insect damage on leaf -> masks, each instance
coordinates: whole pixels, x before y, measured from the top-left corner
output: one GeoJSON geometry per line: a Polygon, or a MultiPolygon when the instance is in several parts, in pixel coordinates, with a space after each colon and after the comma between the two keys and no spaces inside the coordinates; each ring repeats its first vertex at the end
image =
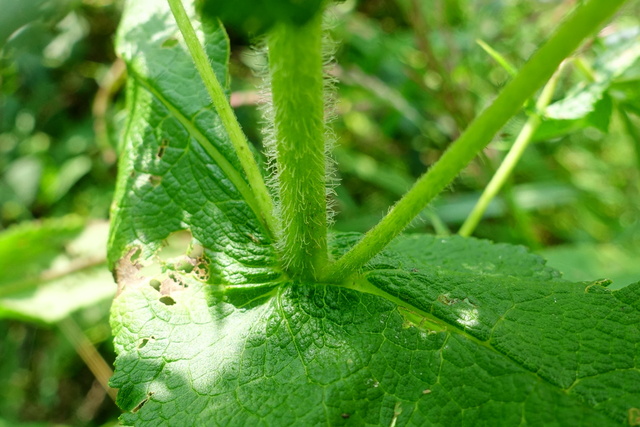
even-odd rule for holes
{"type": "Polygon", "coordinates": [[[114,271],[114,278],[118,286],[117,290],[116,297],[120,295],[125,289],[134,289],[147,284],[149,279],[140,275],[140,271],[143,266],[136,261],[142,249],[135,247],[129,250],[126,255],[117,262],[114,271]]]}
{"type": "MultiPolygon", "coordinates": [[[[118,405],[126,411],[121,420],[130,425],[335,425],[470,425],[494,422],[505,425],[532,424],[610,425],[639,418],[632,400],[638,397],[637,334],[638,313],[629,290],[623,305],[622,292],[601,293],[562,280],[539,259],[513,247],[468,239],[441,239],[425,235],[400,238],[368,264],[358,264],[353,275],[339,285],[329,285],[314,278],[282,274],[283,258],[257,219],[261,212],[217,114],[213,111],[182,43],[157,46],[176,32],[162,2],[129,1],[118,43],[131,69],[131,117],[117,201],[116,242],[111,248],[120,292],[111,312],[118,360],[112,385],[120,388],[118,405]],[[150,185],[146,174],[163,176],[156,186],[150,185]]],[[[200,29],[210,63],[225,82],[229,46],[221,27],[200,29]]],[[[324,155],[322,55],[316,55],[315,104],[315,154],[324,155]]],[[[299,68],[298,55],[276,53],[289,51],[290,36],[271,42],[273,73],[299,68]]],[[[302,176],[310,176],[308,167],[294,143],[277,171],[282,181],[296,189],[298,175],[282,180],[283,170],[302,164],[302,176]]],[[[303,99],[279,119],[280,125],[297,125],[301,114],[309,112],[309,100],[303,99]]],[[[306,90],[292,90],[291,77],[280,75],[282,104],[306,90]]],[[[359,236],[334,236],[332,254],[344,253],[359,236]]],[[[283,128],[279,142],[310,141],[299,129],[283,128]]],[[[290,206],[306,205],[294,190],[290,206]]],[[[315,202],[326,199],[324,183],[316,194],[315,202]]],[[[326,227],[325,208],[314,211],[322,218],[322,233],[326,227]]],[[[290,248],[299,249],[306,241],[293,238],[290,248]]],[[[301,220],[302,232],[317,223],[301,220]]],[[[308,252],[300,251],[298,259],[306,265],[308,252]]],[[[321,181],[327,170],[321,166],[317,171],[321,181]]],[[[307,243],[322,234],[310,234],[307,243]]]]}
{"type": "Polygon", "coordinates": [[[132,290],[144,286],[150,286],[162,295],[160,301],[167,305],[174,305],[175,301],[171,296],[189,287],[189,282],[193,280],[205,283],[209,278],[208,263],[203,254],[204,248],[199,244],[193,244],[190,231],[185,231],[174,233],[165,240],[165,245],[152,256],[144,260],[140,259],[142,250],[138,247],[131,248],[124,257],[117,261],[114,271],[115,279],[118,285],[117,296],[126,290],[132,290]]]}

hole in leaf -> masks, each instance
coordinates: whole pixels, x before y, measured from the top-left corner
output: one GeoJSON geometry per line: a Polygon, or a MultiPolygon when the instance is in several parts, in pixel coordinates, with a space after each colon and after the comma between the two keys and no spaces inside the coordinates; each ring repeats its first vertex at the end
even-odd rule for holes
{"type": "Polygon", "coordinates": [[[152,186],[156,187],[161,183],[162,179],[162,177],[161,176],[153,175],[149,175],[149,182],[150,182],[152,186]]]}
{"type": "Polygon", "coordinates": [[[180,271],[186,273],[191,273],[195,267],[192,263],[187,261],[188,260],[182,260],[175,264],[176,271],[180,271]]]}
{"type": "Polygon", "coordinates": [[[203,257],[204,253],[204,247],[200,244],[196,242],[194,242],[188,254],[191,258],[199,258],[203,257]]]}
{"type": "Polygon", "coordinates": [[[350,418],[350,414],[348,413],[342,413],[341,416],[343,419],[346,419],[350,418]]]}
{"type": "Polygon", "coordinates": [[[175,38],[172,37],[167,39],[161,44],[161,47],[166,48],[171,48],[177,45],[178,44],[178,40],[175,38]]]}
{"type": "Polygon", "coordinates": [[[176,303],[176,302],[172,297],[168,296],[164,296],[160,298],[159,297],[159,301],[164,304],[169,306],[177,304],[176,303]]]}
{"type": "Polygon", "coordinates": [[[174,232],[167,236],[163,242],[163,246],[157,254],[158,258],[163,261],[167,261],[173,258],[187,254],[192,240],[192,233],[188,230],[180,230],[174,232]]]}
{"type": "Polygon", "coordinates": [[[199,262],[194,268],[193,273],[197,279],[201,281],[206,282],[208,281],[210,276],[208,266],[205,262],[199,262]]]}
{"type": "Polygon", "coordinates": [[[159,291],[161,286],[161,282],[159,280],[153,279],[151,281],[150,279],[149,285],[157,291],[159,291]]]}
{"type": "Polygon", "coordinates": [[[437,300],[442,303],[446,305],[452,305],[456,304],[460,302],[460,300],[456,298],[452,298],[447,294],[442,294],[438,296],[437,300]]]}
{"type": "Polygon", "coordinates": [[[135,262],[139,257],[141,254],[141,248],[137,247],[139,248],[135,248],[135,251],[131,254],[130,259],[131,262],[135,262]]]}
{"type": "Polygon", "coordinates": [[[140,349],[144,348],[150,341],[155,341],[155,336],[151,336],[148,338],[144,338],[140,340],[137,348],[140,349]]]}
{"type": "Polygon", "coordinates": [[[135,413],[139,411],[149,400],[154,393],[153,392],[149,392],[147,395],[147,397],[143,400],[134,408],[133,407],[132,413],[135,413]]]}
{"type": "Polygon", "coordinates": [[[168,145],[168,141],[167,139],[163,139],[158,149],[157,156],[157,157],[162,158],[168,145]]]}
{"type": "MultiPolygon", "coordinates": [[[[149,264],[145,266],[140,269],[140,273],[145,277],[152,278],[162,273],[162,266],[158,263],[154,262],[149,264]]],[[[154,285],[149,282],[149,283],[152,287],[154,285]]]]}

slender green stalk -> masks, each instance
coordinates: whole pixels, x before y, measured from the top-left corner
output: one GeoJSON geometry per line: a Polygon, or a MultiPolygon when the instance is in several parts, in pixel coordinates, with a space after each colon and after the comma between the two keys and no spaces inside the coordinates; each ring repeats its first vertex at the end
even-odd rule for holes
{"type": "Polygon", "coordinates": [[[517,69],[502,55],[485,42],[477,38],[476,43],[486,52],[500,65],[509,73],[509,75],[513,77],[517,75],[517,69]]]}
{"type": "Polygon", "coordinates": [[[280,24],[268,36],[269,66],[272,98],[274,147],[278,201],[277,213],[280,224],[280,250],[287,270],[293,275],[309,278],[315,277],[317,272],[323,269],[327,261],[327,228],[324,89],[322,46],[322,17],[320,13],[312,20],[303,26],[280,24]]]}
{"type": "Polygon", "coordinates": [[[445,222],[434,212],[430,210],[426,215],[429,220],[434,228],[435,234],[438,236],[448,236],[452,234],[445,222]]]}
{"type": "Polygon", "coordinates": [[[196,67],[211,98],[224,127],[227,131],[256,199],[259,210],[257,214],[270,234],[275,234],[276,224],[273,214],[273,203],[257,163],[250,149],[249,144],[229,103],[223,89],[214,72],[207,56],[197,36],[181,0],[168,0],[172,12],[177,23],[178,27],[184,38],[196,67]]]}
{"type": "Polygon", "coordinates": [[[325,281],[341,282],[359,269],[396,237],[425,206],[450,183],[463,168],[489,143],[492,138],[513,115],[517,113],[526,100],[531,97],[540,86],[549,79],[561,62],[578,47],[583,40],[594,31],[623,4],[625,0],[593,0],[582,3],[568,19],[561,25],[547,42],[535,53],[518,74],[502,91],[493,103],[477,117],[455,143],[453,143],[436,164],[416,182],[414,186],[364,238],[328,269],[323,278],[325,281]]]}
{"type": "Polygon", "coordinates": [[[562,67],[562,64],[557,72],[552,76],[543,89],[536,103],[536,113],[530,115],[502,163],[484,190],[478,201],[460,229],[459,234],[466,237],[471,235],[482,218],[489,204],[495,197],[501,189],[519,161],[541,122],[540,114],[542,114],[550,102],[554,93],[562,67]]]}

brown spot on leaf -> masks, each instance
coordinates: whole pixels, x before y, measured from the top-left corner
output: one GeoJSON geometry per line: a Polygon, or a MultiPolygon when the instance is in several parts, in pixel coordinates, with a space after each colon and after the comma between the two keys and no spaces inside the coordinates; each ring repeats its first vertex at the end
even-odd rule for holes
{"type": "Polygon", "coordinates": [[[140,247],[134,247],[122,258],[116,263],[114,274],[118,288],[117,289],[116,297],[122,293],[125,289],[138,288],[148,284],[148,279],[139,273],[143,266],[136,261],[140,255],[141,251],[140,247]]]}
{"type": "Polygon", "coordinates": [[[261,244],[261,241],[256,236],[251,233],[245,233],[250,239],[253,242],[257,244],[261,244]]]}
{"type": "Polygon", "coordinates": [[[170,275],[162,281],[161,285],[159,290],[162,295],[171,295],[184,290],[187,286],[180,280],[174,275],[170,275]]]}
{"type": "Polygon", "coordinates": [[[456,304],[460,302],[460,300],[456,298],[452,298],[447,294],[442,294],[438,296],[437,300],[442,303],[446,305],[452,305],[456,304]]]}

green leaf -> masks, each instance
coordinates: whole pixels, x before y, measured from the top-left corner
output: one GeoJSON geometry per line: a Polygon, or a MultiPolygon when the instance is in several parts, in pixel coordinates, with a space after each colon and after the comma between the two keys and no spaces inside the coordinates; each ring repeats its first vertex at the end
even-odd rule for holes
{"type": "MultiPolygon", "coordinates": [[[[126,63],[129,76],[127,89],[128,121],[120,149],[119,174],[113,210],[109,258],[111,267],[133,255],[141,262],[149,261],[172,233],[187,229],[191,234],[193,247],[206,249],[199,257],[212,261],[207,272],[213,280],[236,284],[254,282],[266,274],[278,275],[264,267],[275,264],[274,252],[259,220],[256,201],[242,171],[239,161],[182,40],[167,5],[163,2],[148,0],[127,3],[117,37],[117,50],[126,63]]],[[[227,82],[228,40],[223,28],[217,23],[206,22],[196,28],[205,43],[206,52],[220,82],[227,82]]]]}
{"type": "Polygon", "coordinates": [[[593,65],[594,81],[588,84],[577,87],[564,98],[548,107],[546,113],[546,117],[557,119],[577,119],[585,116],[593,110],[593,106],[600,100],[605,92],[616,78],[620,76],[640,58],[640,32],[635,29],[630,29],[609,35],[601,41],[604,49],[593,65]]]}
{"type": "MultiPolygon", "coordinates": [[[[112,386],[120,388],[118,403],[125,411],[123,422],[138,425],[428,425],[517,425],[615,425],[624,422],[640,401],[640,376],[637,357],[640,340],[640,283],[612,292],[596,283],[572,283],[561,280],[558,273],[521,248],[456,237],[443,239],[422,235],[399,238],[388,253],[375,257],[361,277],[346,287],[287,283],[266,290],[240,291],[203,285],[187,274],[175,273],[189,286],[162,296],[135,267],[140,287],[126,289],[115,301],[112,320],[118,356],[112,386]]],[[[360,236],[347,235],[336,238],[336,252],[342,252],[360,236]]]]}
{"type": "MultiPolygon", "coordinates": [[[[590,127],[595,128],[605,133],[608,132],[609,125],[613,110],[613,104],[611,98],[608,94],[603,93],[601,98],[595,104],[588,106],[591,110],[584,116],[574,119],[565,119],[545,118],[534,135],[534,139],[543,140],[556,138],[590,127]]],[[[576,111],[584,107],[576,107],[576,111]]]]}
{"type": "Polygon", "coordinates": [[[613,83],[610,91],[617,103],[622,104],[625,109],[637,115],[640,115],[640,61],[636,61],[635,65],[628,69],[613,83]]]}
{"type": "Polygon", "coordinates": [[[104,250],[106,245],[108,225],[104,222],[97,222],[86,227],[80,218],[72,216],[58,219],[49,219],[42,222],[27,222],[0,233],[0,318],[13,318],[51,325],[63,319],[76,310],[113,298],[115,290],[112,276],[105,267],[106,257],[104,250]]]}
{"type": "Polygon", "coordinates": [[[224,23],[251,35],[257,35],[265,32],[278,22],[283,22],[298,25],[304,25],[320,10],[323,0],[243,0],[231,2],[224,2],[212,0],[199,0],[196,4],[203,15],[210,18],[220,18],[224,23]]]}
{"type": "Polygon", "coordinates": [[[598,40],[599,45],[596,49],[598,56],[593,65],[593,70],[590,70],[592,81],[588,83],[582,83],[570,90],[566,97],[554,103],[547,108],[543,116],[544,120],[533,138],[539,140],[557,137],[588,127],[594,127],[604,132],[607,132],[612,110],[612,103],[610,98],[607,94],[616,81],[620,77],[637,62],[640,57],[640,31],[636,28],[627,28],[608,35],[598,40]]]}
{"type": "MultiPolygon", "coordinates": [[[[112,385],[119,388],[117,403],[124,410],[123,423],[137,425],[394,425],[459,424],[616,425],[636,413],[640,396],[637,350],[640,344],[639,283],[612,293],[598,283],[573,284],[560,279],[558,273],[522,249],[462,238],[404,237],[374,259],[348,283],[336,285],[289,281],[281,272],[273,247],[259,221],[255,201],[230,142],[212,107],[164,2],[148,0],[127,3],[117,40],[118,50],[128,66],[128,122],[123,139],[110,245],[110,261],[119,285],[111,319],[118,355],[112,385]]],[[[226,81],[227,39],[219,24],[206,22],[197,29],[220,81],[226,81]]],[[[334,256],[346,251],[361,235],[337,235],[333,241],[334,256]]]]}

